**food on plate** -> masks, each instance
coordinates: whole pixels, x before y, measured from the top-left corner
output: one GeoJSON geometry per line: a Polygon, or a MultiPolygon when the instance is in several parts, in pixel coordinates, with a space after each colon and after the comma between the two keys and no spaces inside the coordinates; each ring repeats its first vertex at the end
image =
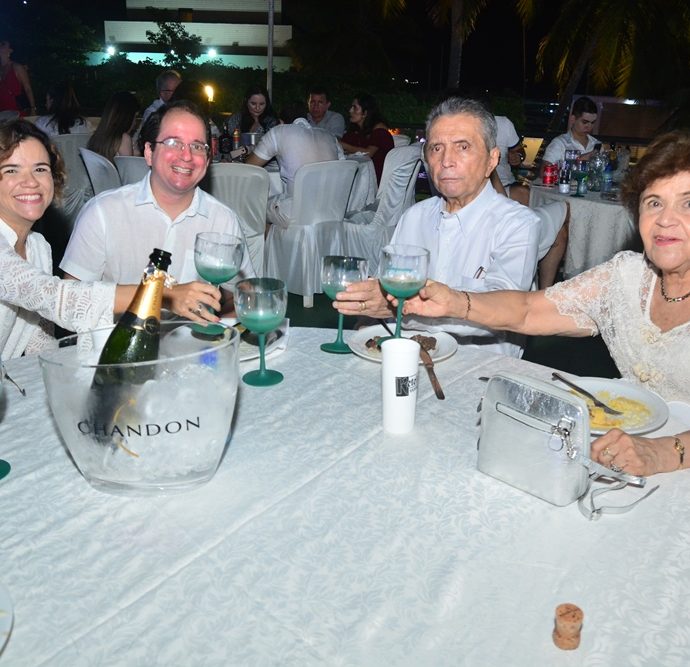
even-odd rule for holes
{"type": "Polygon", "coordinates": [[[647,423],[651,415],[651,411],[649,407],[640,401],[622,396],[616,396],[607,391],[594,392],[596,397],[610,407],[623,413],[619,415],[611,415],[604,412],[603,408],[596,407],[590,399],[586,399],[587,406],[590,414],[590,428],[597,430],[606,430],[614,428],[630,429],[639,427],[647,423]]]}
{"type": "MultiPolygon", "coordinates": [[[[423,349],[429,352],[435,350],[437,345],[437,339],[432,336],[426,336],[417,334],[410,337],[410,339],[418,342],[423,349]]],[[[380,350],[380,342],[391,337],[389,336],[375,336],[368,339],[365,343],[366,348],[372,350],[380,350]]]]}

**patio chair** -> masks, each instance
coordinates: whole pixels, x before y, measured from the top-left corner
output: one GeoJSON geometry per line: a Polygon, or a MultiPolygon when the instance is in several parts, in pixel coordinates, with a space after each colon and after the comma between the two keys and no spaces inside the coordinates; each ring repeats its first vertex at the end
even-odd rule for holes
{"type": "Polygon", "coordinates": [[[264,257],[267,203],[269,190],[269,174],[261,167],[236,163],[217,163],[210,166],[204,189],[233,210],[239,217],[246,241],[248,253],[257,276],[264,276],[264,257]]]}
{"type": "Polygon", "coordinates": [[[411,143],[411,139],[408,135],[400,134],[393,135],[394,147],[398,147],[405,146],[409,145],[411,143]]]}
{"type": "Polygon", "coordinates": [[[285,281],[289,292],[302,295],[305,308],[313,307],[313,293],[321,293],[321,262],[324,255],[344,255],[342,232],[346,207],[357,169],[356,162],[349,160],[334,160],[305,165],[297,171],[289,226],[286,228],[271,224],[266,242],[265,269],[266,276],[277,277],[285,281]]]}
{"type": "Polygon", "coordinates": [[[80,148],[79,151],[84,164],[95,195],[97,195],[107,190],[118,188],[122,185],[118,171],[110,160],[97,153],[86,148],[80,148]]]}
{"type": "Polygon", "coordinates": [[[113,161],[119,174],[122,185],[128,185],[142,180],[148,173],[150,169],[144,157],[134,156],[115,156],[113,161]]]}
{"type": "Polygon", "coordinates": [[[369,272],[372,276],[377,272],[381,248],[389,243],[395,228],[403,212],[414,204],[416,183],[422,162],[422,144],[417,143],[392,149],[386,157],[376,200],[373,204],[362,211],[348,214],[343,226],[345,251],[347,255],[365,257],[369,264],[369,272]]]}

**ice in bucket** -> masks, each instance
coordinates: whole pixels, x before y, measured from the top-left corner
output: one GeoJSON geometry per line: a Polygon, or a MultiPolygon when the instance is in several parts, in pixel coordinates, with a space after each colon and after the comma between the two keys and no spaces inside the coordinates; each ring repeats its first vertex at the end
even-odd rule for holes
{"type": "Polygon", "coordinates": [[[115,396],[102,410],[95,402],[92,383],[98,364],[98,350],[94,350],[92,331],[60,340],[60,348],[42,353],[39,358],[50,407],[64,443],[78,468],[89,483],[103,491],[126,494],[158,494],[183,491],[207,482],[214,475],[229,439],[236,397],[239,371],[239,332],[227,326],[216,336],[199,335],[188,323],[165,321],[161,323],[160,353],[158,360],[136,364],[114,364],[108,368],[121,368],[123,381],[114,388],[115,396]],[[152,378],[140,384],[127,380],[143,374],[131,372],[131,366],[153,366],[155,371],[142,375],[152,378]]]}

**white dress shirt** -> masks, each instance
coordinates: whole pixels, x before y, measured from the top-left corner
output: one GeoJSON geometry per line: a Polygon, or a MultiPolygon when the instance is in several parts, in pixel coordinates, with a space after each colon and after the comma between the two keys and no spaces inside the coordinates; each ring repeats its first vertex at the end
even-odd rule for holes
{"type": "MultiPolygon", "coordinates": [[[[102,193],[91,200],[82,208],[60,266],[66,272],[82,280],[105,280],[123,284],[138,284],[153,249],[158,248],[171,252],[172,258],[169,273],[181,282],[203,279],[197,275],[194,263],[194,246],[197,233],[211,231],[228,233],[245,239],[238,218],[232,210],[207,193],[197,187],[191,205],[173,220],[162,210],[156,201],[150,186],[150,173],[145,178],[136,183],[102,193]]],[[[246,246],[238,279],[256,276],[246,246]]]]}
{"type": "Polygon", "coordinates": [[[586,145],[581,144],[578,140],[574,138],[570,131],[554,138],[548,145],[545,150],[542,161],[555,164],[560,160],[565,160],[565,150],[578,150],[584,153],[592,151],[599,140],[591,135],[587,135],[587,140],[586,145]]]}
{"type": "Polygon", "coordinates": [[[515,178],[508,160],[508,155],[509,149],[514,148],[519,144],[520,139],[511,120],[504,116],[495,116],[497,127],[497,135],[496,144],[500,151],[500,158],[496,170],[498,176],[503,186],[507,186],[515,182],[515,178]]]}
{"type": "MultiPolygon", "coordinates": [[[[429,278],[442,282],[455,289],[477,292],[505,289],[514,290],[529,290],[536,271],[540,224],[538,216],[532,210],[498,194],[488,182],[478,196],[455,214],[446,212],[445,201],[439,197],[433,197],[418,203],[404,213],[394,232],[392,243],[410,244],[426,248],[430,251],[429,278]]],[[[405,317],[407,327],[451,331],[464,337],[460,344],[482,345],[484,350],[520,357],[522,351],[520,345],[508,341],[521,339],[505,332],[496,332],[481,326],[465,324],[451,318],[405,317]]]]}

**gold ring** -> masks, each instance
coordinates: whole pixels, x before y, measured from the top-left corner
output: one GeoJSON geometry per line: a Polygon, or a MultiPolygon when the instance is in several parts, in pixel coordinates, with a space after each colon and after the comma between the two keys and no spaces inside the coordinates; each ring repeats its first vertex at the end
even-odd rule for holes
{"type": "Polygon", "coordinates": [[[612,458],[614,458],[614,456],[609,449],[608,446],[602,451],[602,456],[606,456],[612,458]]]}
{"type": "Polygon", "coordinates": [[[366,301],[360,301],[360,312],[363,312],[366,308],[366,301]]]}

